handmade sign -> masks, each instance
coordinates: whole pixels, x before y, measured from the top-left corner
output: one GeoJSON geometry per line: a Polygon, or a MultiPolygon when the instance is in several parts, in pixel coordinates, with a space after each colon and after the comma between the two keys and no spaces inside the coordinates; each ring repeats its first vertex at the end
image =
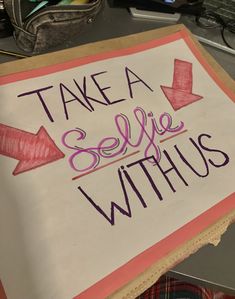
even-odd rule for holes
{"type": "Polygon", "coordinates": [[[13,299],[26,298],[55,299],[97,299],[106,298],[150,267],[154,263],[196,236],[233,210],[235,206],[234,181],[235,166],[234,159],[235,143],[232,137],[235,129],[235,119],[234,94],[225,86],[205,60],[184,29],[173,34],[135,46],[8,75],[1,77],[0,97],[1,101],[0,122],[1,207],[0,214],[1,243],[0,250],[0,276],[5,297],[13,299]]]}

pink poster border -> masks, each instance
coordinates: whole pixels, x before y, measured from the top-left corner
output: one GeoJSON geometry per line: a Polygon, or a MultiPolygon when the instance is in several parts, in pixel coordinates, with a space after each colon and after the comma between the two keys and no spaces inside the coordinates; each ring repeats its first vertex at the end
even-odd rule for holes
{"type": "Polygon", "coordinates": [[[1,280],[0,281],[0,299],[7,299],[6,294],[3,287],[1,280]]]}
{"type": "MultiPolygon", "coordinates": [[[[103,299],[110,295],[142,273],[152,265],[163,258],[183,244],[192,239],[221,218],[227,215],[231,210],[235,209],[235,191],[213,207],[191,221],[176,231],[137,256],[80,294],[74,297],[74,299],[103,299]]],[[[135,46],[127,48],[99,54],[76,59],[69,61],[39,68],[34,70],[30,70],[7,75],[0,77],[0,85],[3,85],[19,81],[38,77],[94,62],[132,54],[163,45],[178,40],[183,39],[193,54],[211,77],[227,96],[235,102],[235,95],[223,82],[218,76],[214,70],[207,62],[205,58],[196,46],[187,30],[183,29],[182,30],[159,39],[135,46]]]]}

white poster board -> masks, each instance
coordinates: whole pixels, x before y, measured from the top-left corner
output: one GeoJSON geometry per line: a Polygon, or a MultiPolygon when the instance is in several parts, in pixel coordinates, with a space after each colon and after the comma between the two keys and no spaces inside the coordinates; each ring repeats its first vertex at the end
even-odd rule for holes
{"type": "Polygon", "coordinates": [[[0,98],[1,102],[0,121],[0,184],[1,188],[0,231],[1,235],[0,258],[0,277],[8,299],[30,299],[105,298],[136,276],[154,261],[160,259],[224,215],[235,208],[234,185],[235,164],[234,159],[235,144],[232,137],[235,129],[233,93],[227,89],[199,54],[186,33],[182,31],[163,38],[122,50],[88,57],[29,71],[1,77],[0,98]]]}

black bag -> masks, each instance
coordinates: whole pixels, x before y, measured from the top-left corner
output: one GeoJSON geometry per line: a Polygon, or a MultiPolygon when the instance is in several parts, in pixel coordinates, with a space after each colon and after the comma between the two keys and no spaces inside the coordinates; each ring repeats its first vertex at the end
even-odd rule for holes
{"type": "Polygon", "coordinates": [[[73,5],[50,5],[40,10],[25,18],[25,13],[27,9],[26,5],[29,4],[28,0],[4,0],[4,5],[7,12],[14,27],[14,35],[18,46],[26,52],[37,53],[44,52],[47,50],[68,40],[72,40],[87,24],[92,22],[101,8],[103,0],[90,0],[87,4],[73,5]]]}

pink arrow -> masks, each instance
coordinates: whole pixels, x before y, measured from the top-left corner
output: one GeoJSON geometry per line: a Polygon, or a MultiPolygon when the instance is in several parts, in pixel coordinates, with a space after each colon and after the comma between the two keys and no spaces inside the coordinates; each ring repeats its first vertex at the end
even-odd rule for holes
{"type": "Polygon", "coordinates": [[[39,130],[36,135],[32,133],[26,132],[0,123],[0,154],[13,158],[19,161],[13,173],[15,175],[31,170],[55,161],[64,157],[64,154],[60,151],[43,126],[39,130]]]}
{"type": "Polygon", "coordinates": [[[177,110],[185,106],[190,104],[203,98],[202,96],[195,94],[192,93],[193,81],[192,67],[192,63],[185,61],[180,60],[175,58],[174,63],[174,71],[172,87],[162,86],[161,87],[161,88],[174,110],[177,110]]]}

